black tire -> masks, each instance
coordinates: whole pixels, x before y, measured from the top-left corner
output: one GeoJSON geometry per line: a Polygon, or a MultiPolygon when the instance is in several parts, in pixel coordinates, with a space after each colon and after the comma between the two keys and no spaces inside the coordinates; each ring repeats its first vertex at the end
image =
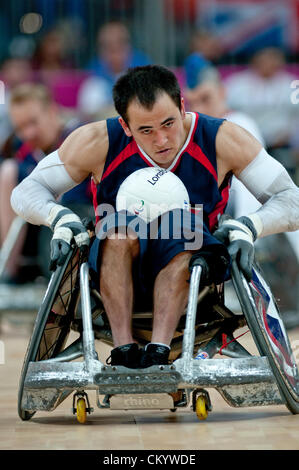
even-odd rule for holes
{"type": "Polygon", "coordinates": [[[241,306],[253,338],[260,354],[267,357],[278,386],[282,399],[289,410],[294,414],[299,414],[299,377],[298,368],[291,347],[287,333],[280,316],[278,307],[272,294],[270,288],[264,279],[259,267],[256,264],[253,269],[253,278],[250,283],[246,281],[244,276],[240,272],[237,264],[233,261],[232,270],[232,280],[241,306]]]}
{"type": "Polygon", "coordinates": [[[71,323],[74,318],[80,294],[79,275],[80,265],[83,261],[78,249],[73,249],[69,254],[63,266],[58,267],[52,275],[44,298],[37,315],[31,337],[28,346],[24,361],[19,383],[18,400],[18,411],[19,417],[23,420],[28,420],[36,413],[22,409],[22,400],[25,380],[28,368],[29,362],[40,361],[56,357],[63,350],[69,334],[71,323]]]}

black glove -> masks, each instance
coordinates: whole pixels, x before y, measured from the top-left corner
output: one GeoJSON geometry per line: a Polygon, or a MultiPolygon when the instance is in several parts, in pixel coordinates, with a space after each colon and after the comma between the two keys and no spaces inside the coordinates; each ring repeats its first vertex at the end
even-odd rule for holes
{"type": "Polygon", "coordinates": [[[196,253],[192,255],[189,264],[189,270],[191,271],[193,267],[198,265],[202,267],[202,272],[200,282],[201,285],[209,285],[212,283],[220,284],[224,281],[227,273],[227,271],[230,266],[230,256],[226,247],[222,244],[216,244],[205,247],[196,253]]]}
{"type": "Polygon", "coordinates": [[[248,281],[252,280],[252,267],[254,260],[254,242],[257,237],[257,231],[253,222],[249,217],[243,216],[235,220],[230,218],[224,221],[218,229],[213,234],[214,237],[228,246],[228,251],[232,259],[237,261],[238,266],[248,281]]]}
{"type": "Polygon", "coordinates": [[[90,240],[89,235],[80,218],[70,210],[60,205],[55,205],[51,210],[48,218],[48,222],[54,233],[51,241],[50,270],[54,272],[57,266],[63,265],[71,248],[71,241],[74,240],[82,253],[87,253],[90,240]]]}

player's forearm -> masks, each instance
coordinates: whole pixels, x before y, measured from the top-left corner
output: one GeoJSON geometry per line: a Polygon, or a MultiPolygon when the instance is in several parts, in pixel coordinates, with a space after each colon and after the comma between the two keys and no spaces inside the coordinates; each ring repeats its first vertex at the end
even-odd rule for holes
{"type": "Polygon", "coordinates": [[[36,225],[47,225],[47,218],[51,209],[56,203],[54,195],[46,188],[38,182],[37,182],[32,178],[28,177],[19,184],[13,191],[11,197],[11,205],[15,213],[26,220],[26,221],[36,225]]]}
{"type": "Polygon", "coordinates": [[[291,188],[280,192],[271,197],[254,215],[260,218],[262,229],[258,235],[260,237],[264,237],[264,236],[277,233],[294,231],[299,229],[299,188],[291,188]]]}
{"type": "Polygon", "coordinates": [[[249,215],[253,222],[256,228],[258,237],[263,237],[267,235],[288,231],[293,231],[299,229],[299,188],[295,185],[285,169],[280,163],[274,160],[264,149],[238,177],[251,193],[262,203],[262,207],[258,211],[253,214],[249,215]]]}
{"type": "Polygon", "coordinates": [[[12,208],[16,213],[29,222],[36,225],[49,225],[48,218],[51,210],[56,204],[56,198],[78,184],[72,179],[66,171],[63,164],[60,159],[57,150],[41,161],[28,177],[23,180],[12,192],[11,201],[12,208]]]}

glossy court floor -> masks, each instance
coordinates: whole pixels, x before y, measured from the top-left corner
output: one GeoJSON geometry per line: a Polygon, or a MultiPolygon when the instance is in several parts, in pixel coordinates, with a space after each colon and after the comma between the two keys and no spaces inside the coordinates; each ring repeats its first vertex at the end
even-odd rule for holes
{"type": "MultiPolygon", "coordinates": [[[[91,405],[95,410],[87,419],[85,424],[78,423],[71,410],[73,401],[71,396],[52,412],[37,412],[30,421],[22,422],[17,415],[17,391],[20,372],[30,333],[31,323],[11,322],[4,318],[0,339],[4,342],[5,352],[5,363],[0,365],[0,449],[40,450],[73,450],[77,449],[92,450],[130,450],[189,449],[274,450],[299,450],[299,415],[292,415],[284,405],[249,408],[231,408],[214,389],[209,389],[213,408],[205,421],[199,421],[195,413],[189,408],[179,409],[174,413],[170,411],[117,411],[99,409],[96,405],[96,395],[94,391],[89,393],[91,405]]],[[[253,353],[255,348],[250,337],[249,332],[239,341],[253,353]]],[[[294,345],[299,345],[299,328],[289,331],[290,338],[294,345]]],[[[96,345],[102,360],[109,355],[109,348],[96,345]]]]}

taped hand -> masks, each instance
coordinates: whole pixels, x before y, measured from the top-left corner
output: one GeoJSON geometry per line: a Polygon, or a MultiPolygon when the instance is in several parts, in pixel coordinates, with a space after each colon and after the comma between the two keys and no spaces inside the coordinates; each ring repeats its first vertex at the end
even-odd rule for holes
{"type": "Polygon", "coordinates": [[[55,205],[51,210],[47,221],[54,233],[51,241],[50,270],[55,271],[56,267],[63,265],[67,256],[71,249],[71,243],[73,239],[82,253],[87,253],[90,240],[87,230],[78,216],[69,209],[59,205],[55,205]]]}
{"type": "Polygon", "coordinates": [[[218,229],[213,234],[214,237],[228,246],[228,251],[232,259],[236,261],[240,269],[249,282],[252,278],[252,268],[254,260],[254,242],[257,237],[257,232],[253,220],[245,215],[235,220],[230,218],[224,221],[218,229]]]}

